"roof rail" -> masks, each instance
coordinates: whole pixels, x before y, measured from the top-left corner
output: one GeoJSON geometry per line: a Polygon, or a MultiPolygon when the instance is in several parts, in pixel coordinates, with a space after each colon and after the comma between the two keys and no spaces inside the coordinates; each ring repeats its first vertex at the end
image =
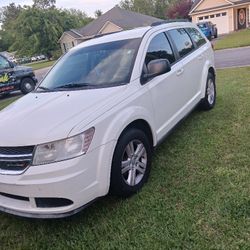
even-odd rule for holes
{"type": "Polygon", "coordinates": [[[102,37],[107,35],[119,33],[119,32],[124,31],[122,30],[120,31],[118,31],[106,33],[94,35],[93,38],[97,38],[102,37]]]}
{"type": "Polygon", "coordinates": [[[188,19],[169,19],[167,20],[155,22],[151,24],[151,27],[153,27],[165,24],[177,22],[190,22],[190,20],[188,19]]]}

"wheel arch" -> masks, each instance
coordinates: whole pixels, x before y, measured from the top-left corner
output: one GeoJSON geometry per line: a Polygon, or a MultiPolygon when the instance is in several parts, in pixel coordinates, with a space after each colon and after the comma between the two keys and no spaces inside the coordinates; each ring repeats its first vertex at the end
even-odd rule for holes
{"type": "Polygon", "coordinates": [[[216,79],[216,72],[214,67],[208,62],[207,62],[203,70],[202,78],[201,87],[201,99],[205,97],[206,90],[207,78],[209,73],[213,74],[213,75],[216,79]]]}
{"type": "Polygon", "coordinates": [[[135,120],[126,126],[120,135],[119,139],[121,137],[123,133],[124,133],[128,130],[132,128],[135,128],[141,130],[145,133],[148,138],[150,142],[151,147],[153,148],[154,144],[154,139],[153,132],[151,127],[147,121],[143,119],[137,119],[135,120]]]}
{"type": "Polygon", "coordinates": [[[216,77],[216,72],[214,68],[215,67],[210,66],[210,67],[208,71],[209,73],[213,74],[214,77],[216,77]]]}

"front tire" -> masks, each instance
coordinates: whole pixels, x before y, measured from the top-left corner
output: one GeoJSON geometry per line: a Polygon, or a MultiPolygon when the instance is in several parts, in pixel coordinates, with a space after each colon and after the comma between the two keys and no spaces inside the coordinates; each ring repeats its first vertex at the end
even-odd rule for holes
{"type": "Polygon", "coordinates": [[[205,97],[201,100],[200,105],[199,105],[202,110],[212,110],[210,109],[214,108],[216,101],[216,89],[215,76],[211,73],[209,72],[208,74],[206,86],[206,90],[205,97]]]}
{"type": "Polygon", "coordinates": [[[144,132],[136,128],[132,128],[124,132],[119,139],[114,153],[113,158],[111,172],[111,176],[110,191],[111,193],[120,197],[128,197],[138,192],[147,181],[149,176],[151,166],[152,156],[152,144],[151,146],[148,138],[144,132]]]}
{"type": "Polygon", "coordinates": [[[35,82],[30,78],[24,78],[21,82],[20,88],[22,93],[25,94],[27,94],[35,89],[35,82]]]}

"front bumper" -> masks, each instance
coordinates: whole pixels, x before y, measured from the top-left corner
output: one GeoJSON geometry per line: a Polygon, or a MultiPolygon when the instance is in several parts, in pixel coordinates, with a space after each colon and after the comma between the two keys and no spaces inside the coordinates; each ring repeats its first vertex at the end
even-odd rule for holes
{"type": "Polygon", "coordinates": [[[25,217],[40,218],[59,218],[73,215],[90,204],[96,199],[107,194],[109,189],[109,183],[110,169],[112,158],[112,152],[114,145],[113,141],[92,151],[80,157],[69,160],[51,164],[38,166],[32,166],[28,168],[26,172],[20,175],[0,175],[0,211],[25,217]],[[47,200],[59,199],[71,201],[70,204],[64,205],[46,206],[46,202],[41,206],[37,200],[47,200]]]}
{"type": "Polygon", "coordinates": [[[9,93],[18,89],[18,85],[15,83],[11,83],[7,84],[0,84],[0,94],[2,94],[9,93]]]}

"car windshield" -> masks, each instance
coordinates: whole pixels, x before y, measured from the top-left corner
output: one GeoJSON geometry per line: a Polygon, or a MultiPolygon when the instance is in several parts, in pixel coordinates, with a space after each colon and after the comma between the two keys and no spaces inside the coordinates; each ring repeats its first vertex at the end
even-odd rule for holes
{"type": "Polygon", "coordinates": [[[198,24],[198,27],[202,29],[203,28],[207,28],[207,25],[204,23],[200,23],[202,24],[198,24]]]}
{"type": "Polygon", "coordinates": [[[62,57],[40,84],[37,91],[52,91],[68,89],[76,89],[89,87],[94,88],[109,86],[115,86],[128,83],[129,82],[137,53],[141,39],[130,39],[94,45],[75,50],[70,51],[62,57]]]}

